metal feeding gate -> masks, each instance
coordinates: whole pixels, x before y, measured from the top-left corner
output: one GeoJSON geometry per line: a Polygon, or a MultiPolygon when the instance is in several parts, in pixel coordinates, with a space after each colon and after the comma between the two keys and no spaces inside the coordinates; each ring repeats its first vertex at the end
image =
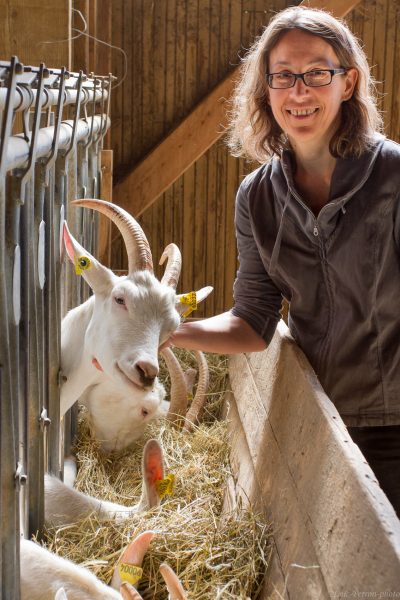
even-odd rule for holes
{"type": "Polygon", "coordinates": [[[104,136],[109,126],[110,93],[112,77],[87,76],[82,73],[69,73],[64,69],[49,69],[42,64],[38,67],[24,66],[14,56],[10,62],[0,62],[0,106],[1,128],[0,153],[0,443],[1,582],[0,600],[17,600],[19,596],[19,535],[29,536],[43,529],[44,495],[43,480],[45,469],[60,476],[63,466],[64,444],[59,411],[60,321],[66,310],[82,301],[88,294],[81,280],[64,275],[62,264],[62,224],[67,217],[70,228],[79,241],[91,252],[96,250],[97,217],[89,211],[75,208],[68,211],[69,200],[80,197],[99,197],[101,184],[100,157],[104,136]]]}

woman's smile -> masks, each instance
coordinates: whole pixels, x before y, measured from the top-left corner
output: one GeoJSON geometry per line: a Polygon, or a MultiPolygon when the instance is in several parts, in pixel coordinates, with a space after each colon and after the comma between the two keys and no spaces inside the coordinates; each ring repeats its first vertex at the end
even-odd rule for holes
{"type": "MultiPolygon", "coordinates": [[[[354,75],[351,70],[332,76],[330,83],[319,86],[308,86],[301,77],[297,77],[293,86],[285,88],[269,88],[269,102],[276,121],[288,137],[293,147],[300,141],[305,151],[308,146],[311,151],[323,145],[328,144],[336,129],[343,101],[347,100],[352,92],[354,75]]],[[[339,60],[333,48],[324,40],[317,36],[295,29],[284,34],[280,40],[270,52],[269,73],[280,74],[302,74],[316,70],[330,70],[340,68],[339,60]]]]}

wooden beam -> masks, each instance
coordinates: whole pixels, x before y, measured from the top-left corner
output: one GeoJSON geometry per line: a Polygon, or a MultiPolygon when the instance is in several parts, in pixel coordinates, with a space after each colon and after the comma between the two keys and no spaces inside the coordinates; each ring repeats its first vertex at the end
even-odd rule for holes
{"type": "Polygon", "coordinates": [[[136,217],[141,214],[165,191],[201,156],[223,135],[227,121],[225,103],[232,94],[236,72],[223,80],[180,124],[177,128],[146,157],[124,180],[116,184],[114,191],[114,199],[116,203],[127,209],[136,217]]]}
{"type": "MultiPolygon", "coordinates": [[[[153,204],[155,200],[173,184],[197,160],[223,135],[228,121],[226,111],[227,102],[233,91],[235,82],[239,75],[240,67],[233,70],[188,116],[123,179],[114,186],[114,201],[137,217],[153,204]]],[[[343,17],[358,4],[360,0],[306,0],[303,4],[315,8],[323,8],[330,11],[337,17],[343,17]]]]}

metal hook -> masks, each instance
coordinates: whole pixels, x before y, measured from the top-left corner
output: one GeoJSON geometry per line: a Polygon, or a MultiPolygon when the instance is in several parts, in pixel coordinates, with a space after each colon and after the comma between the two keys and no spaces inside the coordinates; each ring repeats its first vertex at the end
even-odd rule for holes
{"type": "Polygon", "coordinates": [[[32,129],[30,137],[30,144],[28,160],[28,165],[21,178],[20,201],[23,205],[25,196],[25,186],[32,173],[34,166],[34,159],[36,152],[37,139],[40,127],[41,113],[41,108],[44,100],[43,88],[44,90],[44,79],[46,75],[47,77],[49,72],[43,63],[41,62],[38,77],[35,108],[34,111],[34,117],[32,129]]]}
{"type": "Polygon", "coordinates": [[[23,69],[23,65],[19,62],[17,57],[13,56],[10,63],[7,67],[9,70],[9,82],[1,129],[0,148],[0,177],[5,175],[6,154],[9,138],[11,134],[14,114],[12,101],[16,88],[16,76],[21,73],[23,69]]]}
{"type": "Polygon", "coordinates": [[[71,151],[74,146],[76,134],[77,124],[79,120],[80,110],[80,106],[82,98],[82,93],[81,95],[82,88],[83,76],[83,72],[81,69],[79,72],[77,90],[77,96],[75,106],[75,113],[70,144],[69,147],[64,154],[64,157],[67,158],[71,151]]]}
{"type": "Polygon", "coordinates": [[[49,181],[49,172],[51,168],[55,162],[57,154],[59,139],[60,128],[62,117],[63,107],[65,99],[65,81],[67,72],[65,67],[62,67],[59,79],[59,93],[57,105],[57,115],[56,120],[54,124],[54,132],[51,151],[48,159],[45,163],[45,179],[44,181],[46,187],[49,181]]]}

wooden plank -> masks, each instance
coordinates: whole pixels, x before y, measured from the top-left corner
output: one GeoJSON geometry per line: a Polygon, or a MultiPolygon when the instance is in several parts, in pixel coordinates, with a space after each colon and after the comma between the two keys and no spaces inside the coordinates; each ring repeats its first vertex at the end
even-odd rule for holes
{"type": "Polygon", "coordinates": [[[219,266],[219,272],[223,275],[224,293],[223,310],[227,310],[233,305],[233,282],[236,276],[237,264],[237,254],[235,230],[234,224],[235,204],[235,200],[238,183],[238,179],[239,161],[227,153],[226,191],[225,230],[225,262],[219,266]]]}
{"type": "Polygon", "coordinates": [[[241,456],[245,449],[244,442],[236,451],[237,437],[231,441],[232,452],[237,455],[237,460],[232,459],[232,467],[239,496],[247,496],[255,511],[262,513],[271,524],[276,550],[277,562],[281,568],[269,573],[268,592],[279,586],[280,590],[288,592],[289,597],[311,600],[329,600],[330,596],[326,587],[323,575],[318,567],[318,559],[301,507],[296,501],[296,490],[287,467],[281,459],[280,451],[271,428],[265,416],[259,424],[254,414],[254,420],[243,423],[243,408],[249,403],[245,401],[245,395],[248,391],[247,385],[241,385],[239,381],[244,372],[248,384],[251,374],[244,370],[243,361],[235,364],[241,369],[232,380],[235,387],[234,400],[230,402],[230,409],[227,418],[228,422],[232,421],[230,428],[238,429],[238,422],[242,423],[251,460],[247,459],[243,465],[241,456]],[[265,478],[270,484],[273,476],[274,490],[266,489],[265,478]],[[279,503],[281,511],[276,510],[275,503],[279,503]],[[305,568],[300,569],[291,565],[298,565],[305,568]],[[282,544],[282,539],[286,540],[286,544],[282,544]],[[282,587],[282,580],[287,582],[282,587]]]}
{"type": "Polygon", "coordinates": [[[98,19],[98,13],[97,8],[98,0],[93,1],[89,2],[89,18],[88,25],[90,37],[89,40],[89,72],[96,72],[96,63],[97,47],[98,45],[96,39],[97,39],[98,19]]]}
{"type": "Polygon", "coordinates": [[[164,133],[166,133],[166,128],[170,129],[175,117],[175,108],[174,104],[175,88],[176,66],[175,67],[176,55],[175,49],[176,35],[176,0],[168,0],[168,8],[166,18],[166,39],[165,62],[166,79],[165,84],[165,101],[164,124],[164,133]]]}
{"type": "Polygon", "coordinates": [[[385,70],[384,75],[385,85],[385,94],[383,100],[383,111],[385,118],[385,131],[390,138],[392,134],[391,117],[393,110],[394,98],[398,92],[398,87],[395,87],[395,77],[394,70],[396,50],[396,34],[397,30],[396,23],[396,8],[391,1],[390,3],[386,3],[387,12],[387,16],[385,24],[385,34],[383,35],[381,30],[380,34],[385,40],[385,70]]]}
{"type": "Polygon", "coordinates": [[[216,314],[216,305],[215,290],[220,284],[218,274],[215,270],[216,238],[216,207],[219,200],[217,193],[217,148],[215,144],[208,152],[206,156],[208,168],[207,187],[206,196],[207,200],[206,211],[206,234],[207,238],[206,257],[206,279],[207,285],[213,286],[214,291],[207,301],[207,309],[211,315],[216,314]]]}
{"type": "Polygon", "coordinates": [[[195,237],[194,228],[194,222],[193,199],[196,193],[195,166],[190,167],[183,176],[183,184],[184,196],[182,204],[183,214],[181,214],[183,232],[184,232],[182,243],[183,269],[182,270],[182,284],[185,291],[192,291],[194,276],[194,241],[195,237]]]}
{"type": "Polygon", "coordinates": [[[231,383],[257,480],[274,525],[274,538],[290,596],[302,598],[338,597],[353,590],[366,590],[378,596],[388,589],[400,590],[400,522],[358,448],[352,441],[334,406],[325,395],[313,371],[281,321],[272,343],[265,352],[232,357],[230,364],[231,383]],[[296,564],[310,569],[296,568],[296,564]]]}
{"type": "Polygon", "coordinates": [[[27,65],[38,65],[43,62],[50,67],[57,67],[66,66],[69,70],[71,66],[71,42],[67,41],[71,36],[71,20],[69,0],[44,0],[40,3],[35,0],[0,0],[0,8],[3,25],[0,40],[0,55],[3,60],[8,60],[13,55],[17,55],[20,61],[27,65]]]}
{"type": "Polygon", "coordinates": [[[359,4],[360,0],[305,0],[299,4],[304,5],[313,8],[317,8],[326,10],[332,13],[335,17],[342,18],[352,10],[359,4]]]}
{"type": "MultiPolygon", "coordinates": [[[[122,109],[121,136],[122,142],[120,167],[126,169],[125,165],[130,163],[133,144],[132,143],[132,136],[134,132],[132,120],[133,116],[132,109],[132,103],[134,79],[131,75],[130,67],[135,61],[136,45],[140,43],[138,39],[135,39],[134,32],[134,27],[133,2],[124,2],[122,6],[122,21],[123,25],[122,36],[122,46],[127,55],[127,66],[128,70],[127,75],[123,83],[122,109]]],[[[143,51],[139,47],[138,52],[143,51]]]]}
{"type": "Polygon", "coordinates": [[[390,117],[390,136],[399,143],[400,139],[400,75],[398,67],[400,63],[400,16],[398,11],[396,8],[395,27],[395,31],[394,50],[395,52],[392,66],[393,74],[393,83],[391,93],[393,98],[392,111],[390,117]]]}
{"type": "MultiPolygon", "coordinates": [[[[182,122],[164,141],[153,149],[146,158],[115,186],[115,196],[116,202],[138,216],[175,181],[203,154],[220,138],[227,121],[225,111],[225,99],[230,97],[237,72],[236,70],[225,78],[182,122]]],[[[175,106],[178,114],[184,105],[181,93],[184,88],[181,80],[191,76],[191,72],[186,76],[187,65],[176,64],[175,106]]],[[[182,29],[184,25],[182,14],[191,7],[178,1],[177,40],[177,56],[185,56],[186,51],[182,46],[185,38],[182,29]]],[[[336,2],[325,2],[324,6],[338,16],[343,16],[358,3],[353,0],[340,0],[336,2]]],[[[218,3],[212,3],[212,17],[219,8],[218,3]]],[[[151,100],[144,98],[144,107],[148,106],[151,100]]],[[[145,72],[143,76],[152,77],[152,72],[145,72]]],[[[310,5],[315,6],[322,4],[310,1],[310,5]]],[[[146,40],[149,45],[149,32],[147,31],[146,40]]],[[[215,25],[211,20],[211,32],[215,25]]],[[[145,113],[143,121],[148,122],[145,113]]]]}
{"type": "Polygon", "coordinates": [[[221,143],[217,145],[217,186],[216,225],[216,250],[214,259],[215,263],[214,268],[215,272],[218,277],[218,284],[214,290],[215,302],[215,307],[217,314],[223,312],[225,304],[224,299],[224,287],[223,270],[225,263],[225,257],[226,253],[225,240],[226,235],[225,226],[226,202],[227,157],[228,152],[227,148],[221,143]]]}
{"type": "MultiPolygon", "coordinates": [[[[206,223],[207,219],[206,210],[207,174],[208,176],[207,165],[207,157],[203,156],[197,162],[195,166],[195,189],[193,207],[193,221],[194,225],[193,230],[194,245],[193,260],[194,267],[193,272],[194,289],[198,289],[208,284],[206,277],[206,249],[207,245],[206,228],[206,223]]],[[[198,317],[204,316],[205,305],[203,302],[193,316],[198,317]]]]}
{"type": "MultiPolygon", "coordinates": [[[[77,31],[72,32],[72,37],[79,36],[72,41],[72,68],[75,72],[79,72],[81,70],[88,74],[89,70],[89,37],[84,35],[77,36],[79,35],[77,31]]],[[[89,26],[89,0],[75,0],[74,5],[74,9],[72,16],[72,24],[75,30],[83,31],[85,28],[85,23],[89,26]],[[78,15],[78,10],[82,14],[78,15]]],[[[90,29],[86,32],[90,34],[90,29]]]]}
{"type": "Polygon", "coordinates": [[[143,89],[145,82],[142,69],[143,61],[143,27],[144,13],[142,0],[134,0],[132,3],[132,48],[127,48],[128,54],[128,76],[132,81],[132,98],[126,99],[131,103],[126,107],[131,113],[131,128],[129,132],[132,137],[129,143],[130,151],[130,159],[133,163],[138,161],[143,145],[143,126],[142,101],[143,89]],[[132,104],[133,97],[134,101],[132,104]]]}
{"type": "MultiPolygon", "coordinates": [[[[104,265],[110,267],[111,263],[111,220],[99,213],[98,237],[98,257],[100,262],[104,265]]],[[[112,202],[112,184],[113,162],[113,150],[101,150],[101,198],[110,202],[112,202]]]]}
{"type": "MultiPolygon", "coordinates": [[[[122,162],[123,152],[123,134],[124,130],[123,117],[123,110],[124,84],[113,87],[111,99],[111,112],[112,116],[111,139],[111,146],[114,152],[114,178],[118,175],[118,171],[122,162]]],[[[123,0],[113,0],[113,19],[112,42],[115,47],[123,47],[123,42],[122,33],[124,29],[123,24],[123,0]]],[[[112,57],[112,72],[117,78],[117,84],[122,80],[124,63],[120,52],[113,52],[112,57]]]]}
{"type": "MultiPolygon", "coordinates": [[[[164,64],[160,65],[160,52],[165,53],[165,31],[163,18],[164,10],[164,3],[149,3],[143,2],[143,37],[142,76],[145,82],[142,89],[143,147],[145,152],[149,151],[163,135],[164,94],[164,64]],[[157,38],[157,44],[153,43],[157,38]]],[[[127,112],[131,110],[131,106],[127,106],[127,112]]]]}
{"type": "Polygon", "coordinates": [[[198,17],[198,42],[197,65],[197,87],[198,93],[202,98],[207,94],[210,87],[209,73],[210,53],[210,17],[211,11],[210,0],[199,0],[198,7],[199,14],[198,17]]]}

